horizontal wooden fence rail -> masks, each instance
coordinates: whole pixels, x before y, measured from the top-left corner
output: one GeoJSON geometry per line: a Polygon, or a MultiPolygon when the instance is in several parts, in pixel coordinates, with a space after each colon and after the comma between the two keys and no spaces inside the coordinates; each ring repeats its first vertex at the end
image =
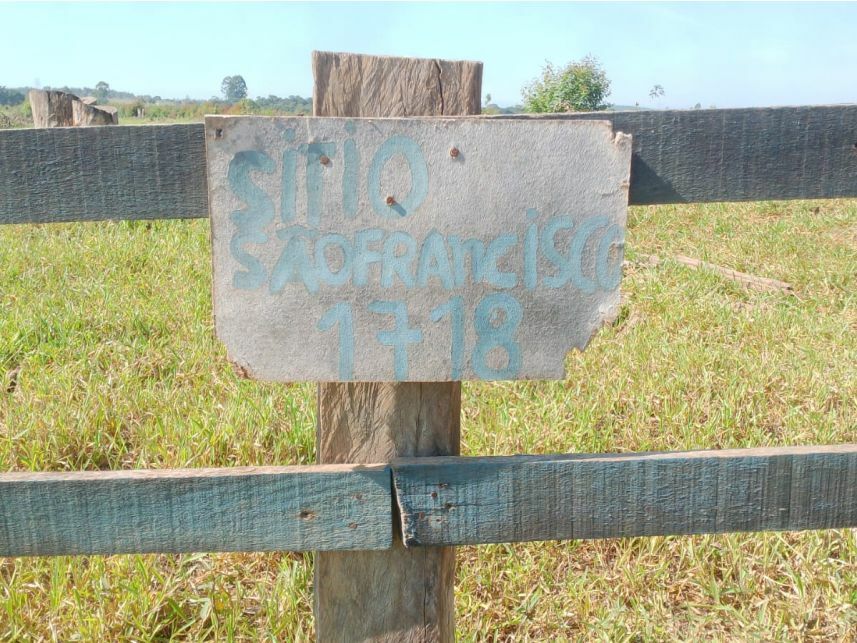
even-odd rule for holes
{"type": "Polygon", "coordinates": [[[400,510],[404,539],[407,545],[449,545],[563,539],[581,539],[777,530],[799,530],[857,526],[857,445],[773,448],[662,453],[468,458],[425,458],[396,462],[393,469],[396,495],[400,510]]]}
{"type": "MultiPolygon", "coordinates": [[[[614,112],[607,115],[615,130],[633,134],[633,154],[629,201],[631,205],[729,201],[749,201],[857,197],[857,105],[766,108],[614,112]]],[[[600,119],[604,112],[551,115],[563,119],[600,119]]],[[[506,115],[501,118],[519,118],[523,115],[506,115]]]]}
{"type": "Polygon", "coordinates": [[[1,556],[141,553],[156,552],[386,549],[392,544],[390,470],[385,466],[330,465],[324,466],[55,473],[0,473],[0,552],[1,556]]]}
{"type": "Polygon", "coordinates": [[[857,527],[857,445],[641,454],[595,454],[469,458],[449,457],[401,459],[387,465],[336,465],[186,470],[0,474],[0,556],[163,552],[386,549],[400,525],[407,546],[472,544],[522,541],[857,527]],[[398,504],[400,518],[393,512],[393,500],[398,504]]]}
{"type": "MultiPolygon", "coordinates": [[[[830,106],[672,111],[604,112],[545,116],[507,115],[488,118],[547,118],[612,120],[615,129],[634,135],[630,196],[631,205],[667,203],[857,197],[857,105],[830,106]]],[[[208,216],[203,124],[169,125],[0,130],[0,223],[35,223],[123,219],[191,218],[208,216]]]]}
{"type": "Polygon", "coordinates": [[[208,216],[205,151],[203,124],[185,125],[121,126],[0,130],[0,223],[37,223],[123,219],[161,219],[208,216]]]}

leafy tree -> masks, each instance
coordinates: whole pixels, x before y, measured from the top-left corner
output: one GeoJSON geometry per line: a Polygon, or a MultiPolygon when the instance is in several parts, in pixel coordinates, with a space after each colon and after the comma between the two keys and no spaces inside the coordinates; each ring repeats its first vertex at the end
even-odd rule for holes
{"type": "Polygon", "coordinates": [[[241,100],[247,97],[247,86],[245,81],[242,76],[238,75],[232,76],[225,76],[221,84],[221,92],[226,100],[233,103],[241,100]]]}
{"type": "Polygon", "coordinates": [[[100,81],[96,84],[94,94],[97,100],[100,102],[106,101],[110,92],[110,87],[108,83],[104,81],[100,81]]]}
{"type": "Polygon", "coordinates": [[[300,114],[303,113],[311,113],[312,109],[312,102],[310,98],[304,98],[294,95],[283,98],[273,95],[266,97],[260,97],[254,100],[253,102],[260,112],[265,114],[290,113],[300,114]]]}
{"type": "Polygon", "coordinates": [[[548,61],[542,71],[541,77],[535,79],[522,90],[525,111],[540,113],[548,112],[595,111],[604,110],[610,106],[604,100],[610,93],[610,82],[597,59],[590,55],[580,60],[572,62],[561,68],[556,67],[548,61]]]}
{"type": "Polygon", "coordinates": [[[649,97],[653,100],[664,96],[665,92],[662,86],[658,84],[655,84],[649,93],[649,97]]]}

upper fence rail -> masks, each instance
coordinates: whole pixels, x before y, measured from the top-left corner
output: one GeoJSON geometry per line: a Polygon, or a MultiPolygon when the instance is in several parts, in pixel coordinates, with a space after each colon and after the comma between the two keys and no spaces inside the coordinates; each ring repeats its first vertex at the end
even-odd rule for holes
{"type": "MultiPolygon", "coordinates": [[[[705,202],[857,197],[857,105],[770,108],[577,113],[558,115],[506,115],[486,118],[602,119],[612,121],[615,130],[633,134],[630,205],[705,202]]],[[[208,216],[204,130],[202,124],[0,130],[0,223],[36,223],[122,219],[194,218],[208,216]]]]}

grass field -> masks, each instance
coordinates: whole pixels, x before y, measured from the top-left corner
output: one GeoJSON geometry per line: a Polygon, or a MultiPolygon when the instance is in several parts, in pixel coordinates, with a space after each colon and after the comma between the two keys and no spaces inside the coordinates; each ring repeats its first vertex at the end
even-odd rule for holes
{"type": "MultiPolygon", "coordinates": [[[[618,323],[597,335],[586,352],[570,354],[565,382],[465,384],[463,407],[463,452],[468,455],[597,451],[666,450],[857,442],[857,201],[830,201],[638,208],[630,210],[626,303],[618,323]],[[691,256],[746,272],[792,282],[797,295],[750,292],[713,274],[666,261],[655,268],[633,260],[649,254],[691,256]]],[[[309,385],[268,385],[237,379],[212,331],[208,223],[200,220],[0,227],[0,467],[4,470],[59,470],[217,466],[308,463],[314,460],[314,388],[309,385]]],[[[457,624],[460,640],[596,639],[626,641],[709,640],[857,640],[857,530],[820,532],[538,543],[460,548],[457,582],[457,624]]],[[[280,554],[84,557],[0,560],[0,637],[7,640],[305,640],[313,634],[310,555],[280,554]]]]}

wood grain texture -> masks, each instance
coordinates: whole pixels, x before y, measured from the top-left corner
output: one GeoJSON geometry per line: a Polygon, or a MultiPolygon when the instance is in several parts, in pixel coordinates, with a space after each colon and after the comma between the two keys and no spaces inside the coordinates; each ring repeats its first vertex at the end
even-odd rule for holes
{"type": "MultiPolygon", "coordinates": [[[[455,553],[452,547],[422,547],[419,551],[405,549],[397,528],[392,549],[381,552],[324,552],[315,556],[315,581],[316,627],[319,641],[448,641],[454,639],[454,601],[455,553]]],[[[460,440],[460,382],[435,383],[328,383],[318,385],[317,459],[323,463],[387,461],[400,456],[458,455],[460,440]]]]}
{"type": "Polygon", "coordinates": [[[312,67],[314,76],[313,111],[315,116],[366,116],[379,117],[464,115],[479,114],[481,110],[481,90],[482,62],[476,62],[378,56],[314,51],[312,55],[312,67]]]}
{"type": "MultiPolygon", "coordinates": [[[[397,529],[392,549],[381,552],[324,552],[315,556],[316,629],[320,641],[444,641],[453,639],[455,552],[451,547],[424,547],[417,551],[404,548],[397,529]]],[[[421,456],[459,453],[460,383],[329,383],[319,385],[317,445],[319,462],[368,462],[391,459],[401,455],[421,456]]]]}
{"type": "MultiPolygon", "coordinates": [[[[608,112],[543,116],[521,115],[494,116],[489,118],[531,118],[604,119],[612,121],[616,130],[632,134],[634,146],[629,203],[633,205],[668,203],[857,197],[857,105],[670,111],[608,112]]],[[[158,126],[122,126],[106,128],[29,130],[0,130],[0,223],[32,223],[120,219],[187,218],[208,216],[203,124],[158,126]]],[[[332,72],[317,115],[370,116],[369,112],[351,113],[324,111],[324,106],[368,105],[356,82],[347,99],[335,103],[329,87],[333,79],[344,83],[344,67],[325,67],[332,72]]],[[[417,116],[414,102],[400,95],[378,106],[388,116],[417,116]]],[[[454,115],[454,93],[445,88],[442,113],[454,115]]],[[[446,74],[463,84],[466,72],[446,74]]],[[[442,108],[439,95],[429,101],[434,110],[442,108]]],[[[466,67],[475,84],[477,67],[466,67]]]]}
{"type": "MultiPolygon", "coordinates": [[[[634,154],[632,160],[630,205],[676,203],[857,197],[857,105],[765,108],[577,113],[542,117],[573,119],[607,119],[613,123],[614,130],[632,134],[634,154]]],[[[533,116],[503,115],[494,118],[529,118],[533,116]]]]}
{"type": "Polygon", "coordinates": [[[284,467],[59,473],[0,473],[0,556],[142,553],[152,552],[245,551],[355,549],[387,549],[392,543],[390,469],[382,465],[366,467],[284,467]]]}
{"type": "Polygon", "coordinates": [[[118,219],[152,219],[208,216],[203,125],[125,126],[0,130],[0,223],[37,223],[118,219]]]}
{"type": "MultiPolygon", "coordinates": [[[[402,630],[402,622],[414,624],[416,605],[435,618],[441,617],[435,594],[453,577],[425,571],[438,568],[437,551],[451,556],[454,549],[434,545],[546,540],[857,527],[857,445],[842,445],[685,452],[467,458],[400,458],[391,465],[285,467],[56,473],[0,473],[0,556],[138,553],[156,552],[384,549],[393,541],[390,477],[392,468],[398,509],[407,545],[420,547],[335,554],[357,557],[364,567],[355,569],[355,559],[347,559],[355,573],[375,569],[369,599],[391,595],[381,618],[387,630],[412,639],[433,635],[421,629],[402,630]],[[430,580],[416,595],[406,593],[410,573],[430,580]]],[[[324,418],[340,434],[343,421],[363,420],[363,436],[387,435],[400,448],[416,452],[457,451],[457,426],[450,426],[446,444],[422,440],[418,430],[403,437],[396,424],[424,426],[443,420],[455,425],[457,400],[430,396],[417,400],[419,385],[351,385],[356,409],[324,418]],[[378,423],[378,407],[394,409],[386,423],[378,423]]],[[[349,582],[327,588],[330,616],[353,618],[353,589],[349,582]]],[[[354,446],[348,457],[359,458],[373,446],[354,446]]],[[[332,570],[341,571],[333,553],[323,556],[332,570]]],[[[368,638],[363,628],[356,627],[353,638],[368,638]]],[[[454,565],[439,565],[441,572],[452,573],[454,565]]]]}
{"type": "Polygon", "coordinates": [[[33,89],[27,92],[35,128],[62,127],[76,127],[118,124],[118,111],[116,107],[110,106],[97,106],[95,97],[87,97],[81,98],[73,94],[61,91],[39,90],[33,89]]]}
{"type": "Polygon", "coordinates": [[[817,447],[800,447],[642,454],[534,456],[400,460],[393,463],[394,483],[406,545],[442,545],[758,531],[857,527],[857,445],[817,447]]]}
{"type": "MultiPolygon", "coordinates": [[[[318,553],[315,559],[315,604],[317,636],[321,641],[453,641],[455,556],[453,548],[429,547],[407,551],[397,533],[392,550],[386,552],[318,553]]],[[[318,385],[317,454],[320,463],[385,461],[400,456],[458,455],[459,451],[461,387],[459,382],[432,383],[329,383],[318,385]]],[[[481,111],[481,63],[428,61],[313,52],[314,115],[359,117],[464,115],[477,114],[481,111]]]]}
{"type": "Polygon", "coordinates": [[[60,127],[70,127],[74,125],[74,103],[79,100],[75,95],[60,91],[39,90],[33,89],[28,92],[28,98],[35,128],[60,127]]]}
{"type": "Polygon", "coordinates": [[[79,127],[83,127],[107,125],[114,125],[118,124],[118,108],[111,106],[100,106],[92,104],[88,104],[80,100],[73,102],[73,126],[79,127]]]}

